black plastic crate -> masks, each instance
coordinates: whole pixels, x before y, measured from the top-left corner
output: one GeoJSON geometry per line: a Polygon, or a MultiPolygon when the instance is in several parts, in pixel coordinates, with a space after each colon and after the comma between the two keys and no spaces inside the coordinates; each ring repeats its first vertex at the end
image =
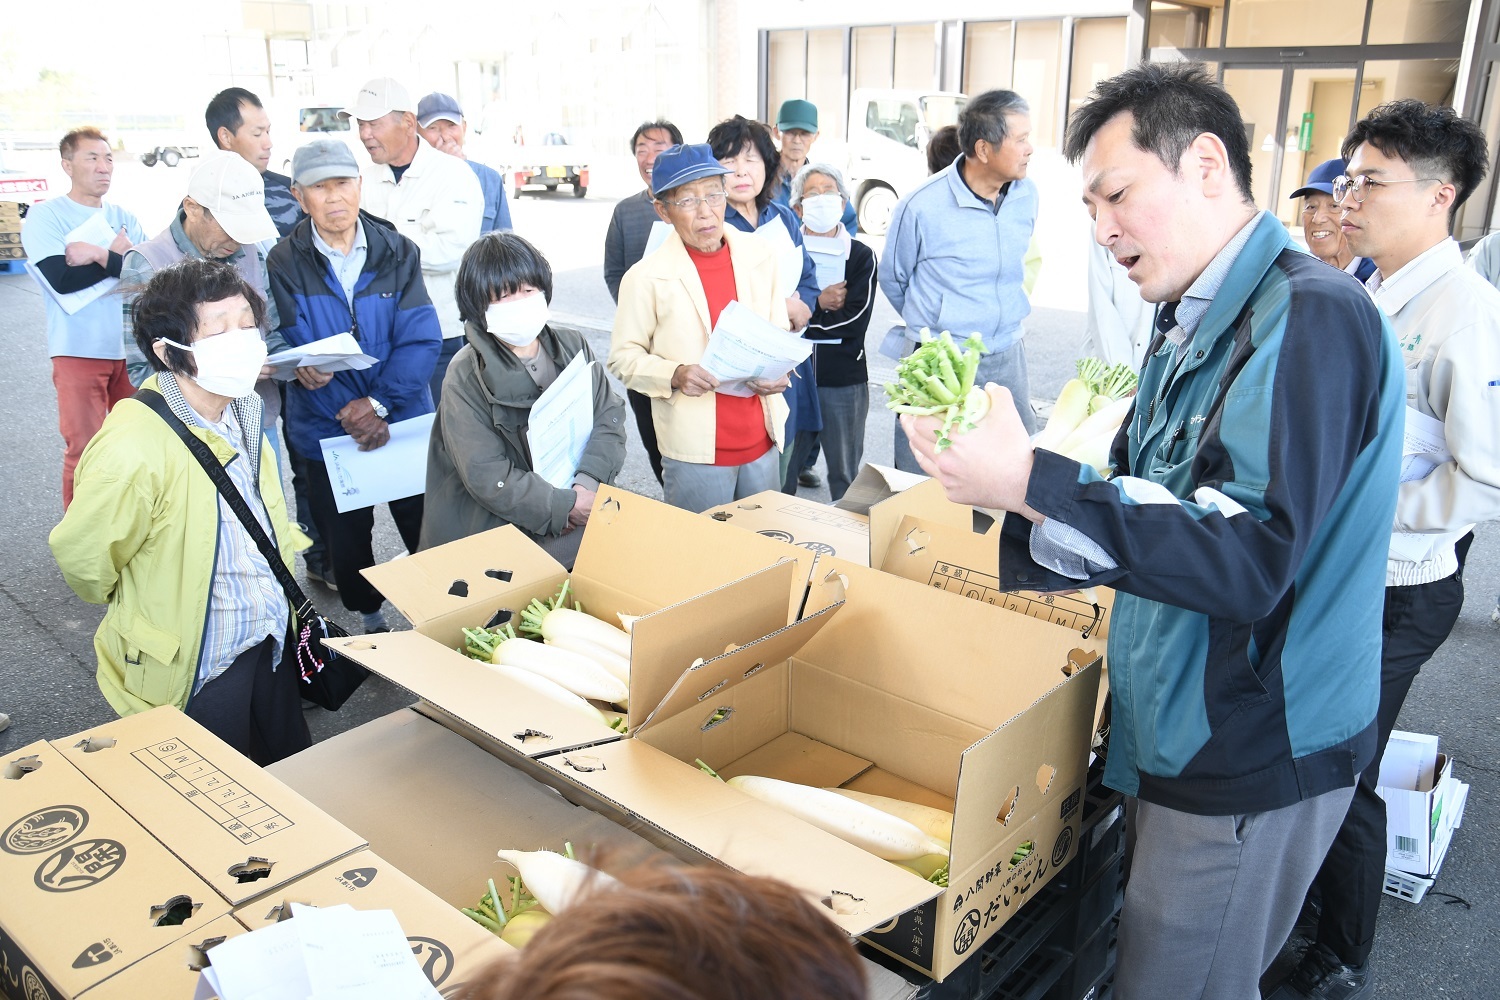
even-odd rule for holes
{"type": "Polygon", "coordinates": [[[1054,982],[1049,992],[1045,994],[1046,1000],[1102,1000],[1111,993],[1118,939],[1118,919],[1112,919],[1074,951],[1069,965],[1054,982]]]}
{"type": "Polygon", "coordinates": [[[1099,873],[1119,859],[1123,858],[1126,838],[1125,829],[1125,814],[1123,803],[1117,803],[1115,807],[1104,813],[1101,821],[1083,834],[1083,845],[1080,851],[1085,857],[1083,878],[1086,882],[1095,878],[1099,873]]]}
{"type": "Polygon", "coordinates": [[[1073,957],[1067,952],[1053,947],[1043,947],[1036,952],[985,996],[990,1000],[1045,1000],[1072,965],[1073,957]]]}
{"type": "Polygon", "coordinates": [[[1049,943],[1071,950],[1081,947],[1083,942],[1093,937],[1097,931],[1117,916],[1123,904],[1123,859],[1120,858],[1073,896],[1072,907],[1068,914],[1058,925],[1049,943]]]}

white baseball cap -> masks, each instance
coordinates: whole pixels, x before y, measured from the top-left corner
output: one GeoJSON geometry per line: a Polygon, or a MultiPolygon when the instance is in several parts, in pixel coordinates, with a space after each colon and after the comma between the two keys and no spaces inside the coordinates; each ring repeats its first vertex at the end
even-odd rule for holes
{"type": "Polygon", "coordinates": [[[337,113],[342,116],[364,121],[374,121],[394,111],[414,112],[416,108],[407,89],[393,78],[383,77],[370,80],[361,87],[353,104],[337,113]]]}
{"type": "Polygon", "coordinates": [[[203,208],[207,209],[229,237],[243,246],[278,237],[278,230],[265,206],[263,180],[258,170],[239,155],[231,152],[209,158],[196,169],[190,178],[187,195],[203,208]]]}

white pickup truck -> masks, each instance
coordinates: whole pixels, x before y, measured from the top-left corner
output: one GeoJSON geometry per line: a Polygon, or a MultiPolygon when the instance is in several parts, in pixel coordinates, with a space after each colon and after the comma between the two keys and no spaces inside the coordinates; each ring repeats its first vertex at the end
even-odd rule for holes
{"type": "Polygon", "coordinates": [[[966,95],[954,92],[876,89],[856,89],[852,95],[846,148],[847,176],[861,231],[874,235],[885,234],[897,201],[928,177],[925,149],[930,135],[939,128],[955,123],[967,100],[966,95]]]}

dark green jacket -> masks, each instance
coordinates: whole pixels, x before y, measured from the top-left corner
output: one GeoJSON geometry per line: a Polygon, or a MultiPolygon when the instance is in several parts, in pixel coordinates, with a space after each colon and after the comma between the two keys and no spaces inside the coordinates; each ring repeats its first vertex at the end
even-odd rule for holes
{"type": "MultiPolygon", "coordinates": [[[[538,541],[561,535],[576,497],[572,487],[555,488],[533,471],[526,435],[532,406],[542,394],[520,360],[489,334],[465,324],[466,345],[454,357],[446,375],[430,442],[420,549],[425,549],[511,523],[538,541]]],[[[610,388],[603,366],[594,362],[592,369],[595,421],[578,473],[604,483],[613,482],[623,466],[625,455],[624,400],[610,388]]],[[[561,371],[580,350],[591,364],[596,360],[580,332],[547,326],[539,337],[541,347],[561,371]]]]}

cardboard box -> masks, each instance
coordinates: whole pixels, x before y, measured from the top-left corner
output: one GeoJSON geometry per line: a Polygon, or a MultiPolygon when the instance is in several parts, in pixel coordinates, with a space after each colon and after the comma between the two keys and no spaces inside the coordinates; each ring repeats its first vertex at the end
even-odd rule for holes
{"type": "Polygon", "coordinates": [[[18,202],[5,200],[0,200],[0,224],[19,223],[22,217],[20,212],[21,207],[18,202]]]}
{"type": "Polygon", "coordinates": [[[1387,868],[1427,878],[1434,876],[1440,868],[1455,829],[1460,825],[1470,786],[1453,778],[1451,758],[1437,752],[1438,737],[1393,730],[1382,761],[1377,791],[1385,801],[1387,818],[1387,868]]]}
{"type": "Polygon", "coordinates": [[[22,1000],[78,996],[186,934],[194,933],[228,913],[228,905],[50,744],[38,742],[9,754],[0,764],[0,962],[0,995],[22,1000]]]}
{"type": "Polygon", "coordinates": [[[24,248],[19,245],[14,245],[0,244],[0,260],[23,260],[27,258],[24,248]]]}
{"type": "Polygon", "coordinates": [[[1029,616],[1003,614],[852,563],[826,558],[807,606],[840,611],[789,653],[773,649],[778,635],[696,667],[691,675],[693,698],[667,706],[624,741],[542,758],[536,762],[588,792],[612,815],[649,826],[739,870],[782,878],[835,905],[834,919],[885,952],[941,980],[1074,856],[1098,680],[1098,653],[1077,649],[1075,633],[1029,616]],[[726,777],[751,772],[821,786],[844,786],[956,810],[949,889],[944,890],[726,787],[692,766],[699,757],[726,777]],[[1023,864],[1009,865],[1014,850],[1027,841],[1035,850],[1023,864]]]}
{"type": "MultiPolygon", "coordinates": [[[[435,988],[448,993],[464,984],[491,962],[515,950],[375,853],[365,850],[349,855],[235,911],[235,916],[253,930],[292,917],[292,902],[322,907],[347,904],[361,910],[393,910],[424,973],[435,988]]],[[[482,869],[477,870],[471,884],[483,887],[482,869]]],[[[440,856],[453,865],[454,861],[445,850],[440,856]]],[[[474,905],[481,893],[477,891],[467,905],[474,905]]]]}
{"type": "Polygon", "coordinates": [[[638,725],[664,699],[674,680],[697,661],[721,655],[729,646],[743,646],[785,627],[801,597],[805,575],[781,544],[738,533],[728,533],[697,516],[622,490],[605,487],[600,490],[571,575],[514,527],[506,526],[365,570],[366,577],[414,622],[415,632],[337,640],[332,645],[382,676],[410,690],[436,710],[502,743],[519,756],[539,756],[619,738],[615,730],[567,711],[493,673],[456,651],[464,626],[492,626],[515,620],[532,599],[549,600],[566,581],[590,614],[613,623],[618,613],[642,616],[632,626],[631,663],[650,662],[661,667],[653,672],[632,669],[630,725],[638,725]]]}
{"type": "Polygon", "coordinates": [[[176,709],[164,707],[116,720],[74,738],[52,742],[62,755],[231,904],[237,905],[274,890],[331,861],[366,846],[360,838],[176,709]]]}
{"type": "Polygon", "coordinates": [[[212,949],[227,939],[247,932],[246,928],[231,916],[223,916],[194,930],[143,959],[121,970],[117,974],[82,994],[89,1000],[189,1000],[195,996],[202,969],[211,963],[212,949]]]}
{"type": "Polygon", "coordinates": [[[0,245],[20,246],[21,242],[19,228],[11,229],[5,227],[3,219],[0,219],[0,245]]]}

